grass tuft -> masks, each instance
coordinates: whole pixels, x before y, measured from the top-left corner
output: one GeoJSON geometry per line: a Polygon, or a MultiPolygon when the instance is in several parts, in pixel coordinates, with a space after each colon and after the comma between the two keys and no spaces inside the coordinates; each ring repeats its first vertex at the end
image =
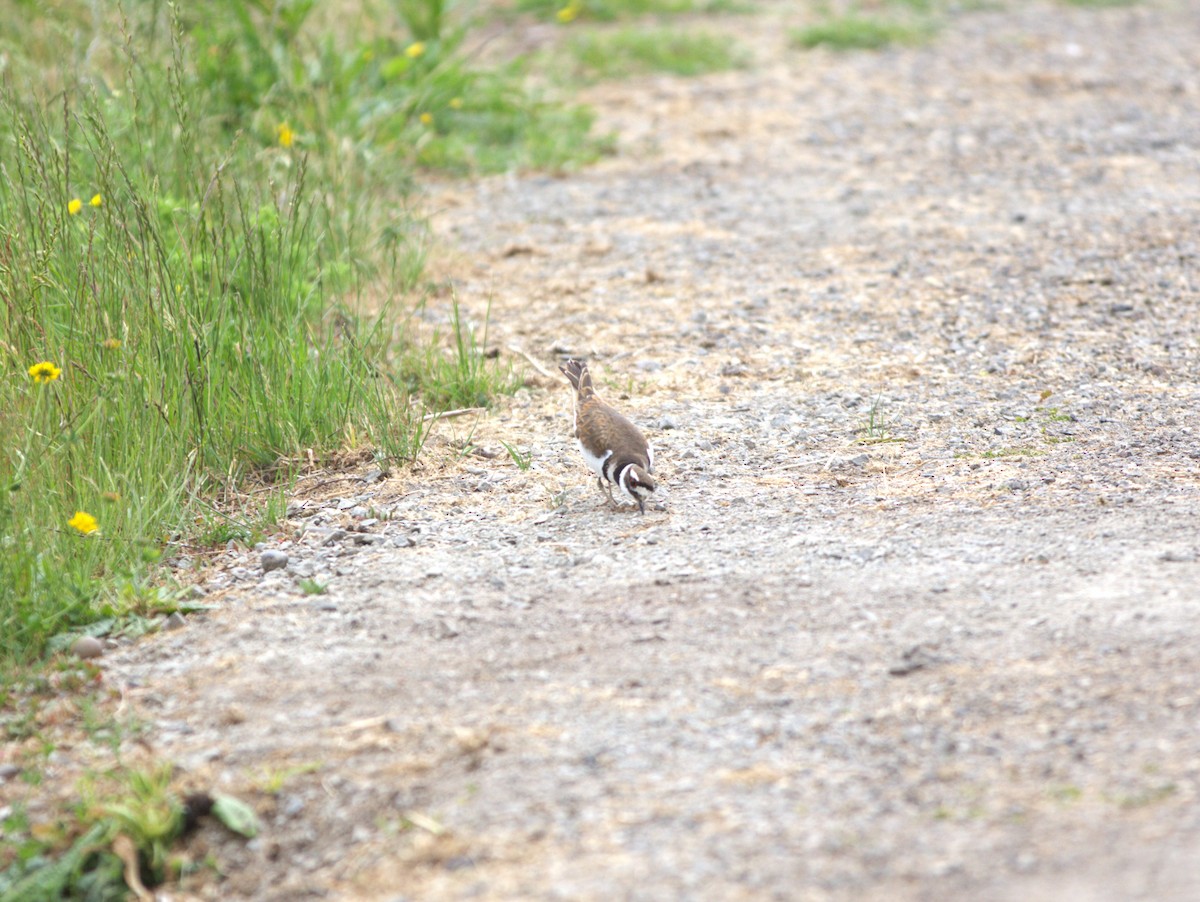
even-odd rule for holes
{"type": "Polygon", "coordinates": [[[929,25],[912,25],[855,15],[838,17],[792,32],[792,44],[803,49],[811,49],[822,46],[841,51],[858,49],[877,50],[893,44],[916,44],[928,39],[933,30],[929,25]]]}
{"type": "Polygon", "coordinates": [[[456,300],[451,306],[448,336],[436,331],[431,342],[412,349],[403,365],[408,375],[410,388],[436,409],[487,407],[495,395],[514,392],[523,382],[509,364],[500,362],[497,355],[490,355],[487,344],[490,310],[478,330],[465,321],[456,300]]]}

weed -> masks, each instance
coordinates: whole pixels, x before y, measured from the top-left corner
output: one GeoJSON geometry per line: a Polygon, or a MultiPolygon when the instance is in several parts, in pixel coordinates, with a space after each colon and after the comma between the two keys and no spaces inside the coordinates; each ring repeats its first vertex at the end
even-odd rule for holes
{"type": "Polygon", "coordinates": [[[648,383],[642,380],[637,380],[631,372],[623,376],[609,374],[602,377],[602,381],[606,389],[613,395],[622,399],[628,399],[645,393],[648,383]]]}
{"type": "Polygon", "coordinates": [[[91,697],[83,696],[78,700],[78,709],[82,728],[91,742],[108,747],[114,756],[118,755],[122,742],[131,737],[140,734],[143,728],[142,724],[134,718],[128,718],[122,721],[99,705],[91,697]]]}
{"type": "Polygon", "coordinates": [[[530,468],[532,461],[532,451],[524,452],[505,441],[501,441],[502,445],[519,470],[526,471],[530,468]]]}
{"type": "MultiPolygon", "coordinates": [[[[185,863],[170,857],[172,847],[184,830],[187,814],[184,805],[172,788],[172,768],[165,764],[143,769],[120,767],[87,775],[78,785],[82,800],[75,812],[76,825],[65,820],[33,822],[25,809],[17,805],[3,823],[4,845],[16,852],[7,868],[0,873],[0,898],[7,900],[76,898],[97,899],[124,898],[127,893],[126,875],[131,867],[139,881],[153,886],[176,876],[185,863]]],[[[232,830],[244,836],[253,836],[258,826],[254,811],[234,797],[217,795],[210,805],[213,815],[232,830]]]]}
{"type": "Polygon", "coordinates": [[[263,773],[255,783],[262,792],[271,795],[278,795],[283,789],[294,777],[316,772],[323,766],[321,762],[305,762],[300,764],[279,768],[274,768],[263,773]]]}
{"type": "Polygon", "coordinates": [[[1078,801],[1083,797],[1083,792],[1079,787],[1072,785],[1062,785],[1064,786],[1055,787],[1048,790],[1049,795],[1058,802],[1066,804],[1078,801]]]}
{"type": "Polygon", "coordinates": [[[1134,792],[1109,797],[1109,799],[1123,809],[1129,810],[1145,807],[1159,803],[1173,796],[1179,791],[1176,784],[1169,782],[1143,788],[1134,792]]]}
{"type": "Polygon", "coordinates": [[[323,584],[312,578],[304,578],[297,583],[303,594],[311,596],[327,594],[328,589],[328,584],[323,584]]]}
{"type": "Polygon", "coordinates": [[[1042,449],[1031,447],[1004,447],[997,449],[991,449],[979,455],[982,459],[992,459],[1010,457],[1032,457],[1043,456],[1046,452],[1042,449]]]}
{"type": "Polygon", "coordinates": [[[150,876],[150,882],[157,883],[164,879],[167,854],[172,843],[183,830],[183,812],[181,804],[170,788],[171,766],[161,766],[150,771],[131,770],[122,775],[126,788],[121,798],[100,804],[101,810],[116,831],[129,837],[141,852],[150,876]]]}
{"type": "Polygon", "coordinates": [[[859,430],[857,440],[858,444],[877,444],[903,442],[903,438],[894,437],[884,419],[881,409],[882,396],[877,396],[869,411],[866,424],[859,430]]]}

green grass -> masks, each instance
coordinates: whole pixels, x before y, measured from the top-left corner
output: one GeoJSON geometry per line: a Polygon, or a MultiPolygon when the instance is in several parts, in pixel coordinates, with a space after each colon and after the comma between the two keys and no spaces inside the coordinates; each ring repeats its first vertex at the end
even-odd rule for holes
{"type": "Polygon", "coordinates": [[[558,105],[528,93],[518,68],[473,69],[460,49],[464,34],[436,0],[405,0],[394,14],[374,7],[327,28],[307,0],[271,4],[213,0],[184,5],[137,4],[119,14],[80,0],[69,0],[39,13],[28,3],[0,12],[0,56],[7,62],[0,97],[0,627],[0,670],[38,659],[52,637],[96,621],[169,608],[156,566],[183,544],[252,541],[276,516],[264,509],[227,517],[220,505],[249,481],[285,485],[303,451],[327,458],[349,448],[371,448],[382,459],[410,460],[422,446],[421,406],[480,404],[518,384],[509,371],[482,357],[471,332],[454,319],[450,352],[397,333],[393,308],[364,318],[365,299],[419,290],[428,236],[407,199],[426,167],[466,173],[583,164],[605,151],[605,140],[591,138],[588,110],[558,105]]]}
{"type": "Polygon", "coordinates": [[[521,451],[517,446],[501,440],[501,444],[511,459],[521,472],[528,471],[532,462],[532,451],[521,451]]]}
{"type": "Polygon", "coordinates": [[[899,443],[906,440],[894,436],[881,404],[882,396],[877,396],[868,413],[867,421],[857,431],[857,443],[864,444],[899,443]]]}
{"type": "Polygon", "coordinates": [[[555,19],[565,24],[577,20],[591,20],[605,22],[651,15],[668,15],[692,13],[719,13],[742,12],[752,9],[752,4],[735,0],[518,0],[516,7],[518,11],[531,13],[543,19],[555,19]]]}
{"type": "Polygon", "coordinates": [[[983,459],[998,459],[1012,457],[1033,457],[1044,456],[1047,452],[1043,449],[1032,447],[1005,447],[989,450],[981,453],[979,457],[983,459]]]}
{"type": "Polygon", "coordinates": [[[1085,8],[1090,8],[1099,9],[1132,6],[1138,2],[1138,0],[1060,0],[1067,5],[1085,8]]]}
{"type": "Polygon", "coordinates": [[[436,331],[431,342],[414,346],[401,365],[408,376],[410,389],[430,399],[434,406],[441,409],[486,407],[495,392],[511,393],[523,383],[510,366],[490,359],[487,344],[487,334],[490,310],[477,330],[465,321],[456,301],[451,304],[448,334],[436,331]]]}
{"type": "Polygon", "coordinates": [[[712,34],[684,32],[677,29],[629,27],[614,31],[584,32],[574,37],[567,46],[568,56],[584,80],[594,80],[627,77],[657,72],[688,76],[736,68],[746,64],[745,54],[729,39],[712,34]]]}
{"type": "Polygon", "coordinates": [[[823,45],[835,50],[853,50],[857,49],[878,50],[893,44],[915,44],[924,41],[932,34],[933,28],[927,24],[915,25],[855,14],[850,14],[840,17],[832,18],[792,32],[792,44],[803,49],[812,49],[823,45]]]}

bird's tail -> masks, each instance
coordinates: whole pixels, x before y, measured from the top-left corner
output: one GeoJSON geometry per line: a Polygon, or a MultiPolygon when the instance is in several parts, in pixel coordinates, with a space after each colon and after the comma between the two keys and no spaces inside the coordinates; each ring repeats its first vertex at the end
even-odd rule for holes
{"type": "Polygon", "coordinates": [[[560,370],[568,379],[580,398],[585,398],[594,394],[594,390],[591,375],[585,362],[573,359],[569,359],[565,365],[560,366],[560,370]]]}

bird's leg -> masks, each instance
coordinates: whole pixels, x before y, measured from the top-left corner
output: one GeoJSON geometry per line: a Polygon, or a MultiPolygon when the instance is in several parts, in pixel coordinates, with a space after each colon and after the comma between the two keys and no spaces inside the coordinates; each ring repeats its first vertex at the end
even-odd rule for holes
{"type": "Polygon", "coordinates": [[[613,507],[619,507],[612,494],[611,488],[601,477],[597,477],[598,485],[607,496],[610,503],[613,507]]]}

